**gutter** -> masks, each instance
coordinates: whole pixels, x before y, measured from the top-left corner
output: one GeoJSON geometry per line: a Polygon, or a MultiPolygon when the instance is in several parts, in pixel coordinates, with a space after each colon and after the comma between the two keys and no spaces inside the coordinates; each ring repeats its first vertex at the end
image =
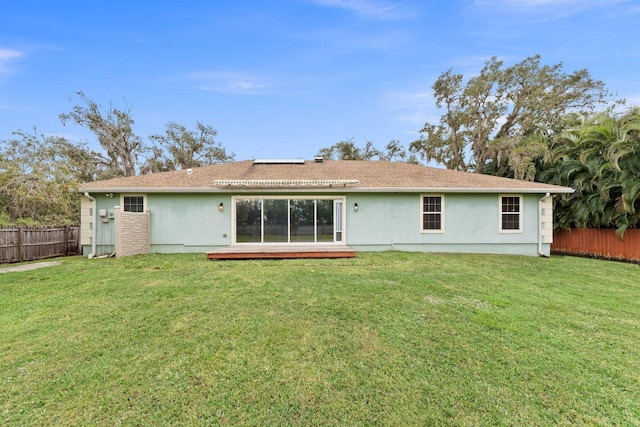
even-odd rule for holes
{"type": "Polygon", "coordinates": [[[548,258],[548,254],[547,256],[543,251],[543,244],[542,239],[543,241],[542,233],[541,210],[542,210],[541,206],[543,202],[546,198],[550,196],[550,193],[547,192],[543,197],[539,199],[538,206],[538,251],[539,255],[543,257],[548,258]]]}
{"type": "Polygon", "coordinates": [[[84,192],[84,196],[91,200],[93,205],[92,207],[93,213],[92,247],[92,251],[87,258],[92,259],[96,254],[96,242],[97,220],[97,212],[96,210],[97,206],[96,199],[91,196],[88,192],[84,192]]]}
{"type": "Polygon", "coordinates": [[[548,193],[558,194],[563,193],[574,193],[574,189],[567,187],[556,186],[555,188],[543,187],[532,187],[528,188],[506,187],[495,188],[483,187],[474,188],[462,187],[364,187],[344,186],[322,187],[284,187],[280,188],[240,187],[208,187],[122,187],[100,188],[80,188],[80,191],[89,191],[99,193],[204,193],[224,194],[233,193],[239,194],[254,193],[289,193],[293,192],[308,193],[416,193],[434,192],[445,193],[493,193],[515,194],[548,193]]]}

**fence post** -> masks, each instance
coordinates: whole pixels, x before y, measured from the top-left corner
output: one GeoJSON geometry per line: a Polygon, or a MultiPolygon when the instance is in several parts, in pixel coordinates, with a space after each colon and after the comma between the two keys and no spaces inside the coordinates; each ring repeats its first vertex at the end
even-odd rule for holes
{"type": "Polygon", "coordinates": [[[18,227],[18,259],[19,263],[24,261],[24,246],[23,231],[22,227],[18,227]]]}
{"type": "Polygon", "coordinates": [[[67,256],[69,255],[69,228],[66,224],[64,227],[64,245],[63,247],[64,251],[64,255],[67,256]]]}

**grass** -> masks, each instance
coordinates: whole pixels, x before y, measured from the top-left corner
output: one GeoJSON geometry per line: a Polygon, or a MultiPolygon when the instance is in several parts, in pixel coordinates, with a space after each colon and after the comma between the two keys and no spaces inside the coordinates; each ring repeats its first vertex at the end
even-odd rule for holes
{"type": "Polygon", "coordinates": [[[538,258],[506,256],[395,253],[361,253],[355,259],[208,262],[203,255],[148,255],[117,259],[89,260],[69,257],[59,266],[26,272],[0,274],[0,425],[528,425],[640,425],[640,268],[636,265],[569,257],[538,258]]]}

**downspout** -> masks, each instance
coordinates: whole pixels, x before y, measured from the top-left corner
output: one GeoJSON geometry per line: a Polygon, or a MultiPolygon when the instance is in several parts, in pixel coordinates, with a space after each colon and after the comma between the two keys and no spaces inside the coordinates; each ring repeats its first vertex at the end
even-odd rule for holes
{"type": "Polygon", "coordinates": [[[543,248],[542,223],[541,212],[542,214],[542,204],[545,199],[550,196],[550,193],[546,193],[543,197],[539,199],[538,206],[538,251],[539,255],[548,259],[548,255],[543,252],[543,248]]]}
{"type": "Polygon", "coordinates": [[[92,242],[92,251],[87,258],[92,259],[96,254],[96,242],[97,220],[97,214],[96,207],[97,209],[96,199],[91,196],[87,191],[83,195],[92,201],[93,219],[92,242]]]}

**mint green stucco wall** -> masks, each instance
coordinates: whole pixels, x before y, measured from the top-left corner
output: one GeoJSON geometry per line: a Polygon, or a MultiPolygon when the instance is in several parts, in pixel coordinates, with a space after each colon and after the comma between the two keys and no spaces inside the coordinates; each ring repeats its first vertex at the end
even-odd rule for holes
{"type": "Polygon", "coordinates": [[[151,252],[171,253],[188,252],[201,252],[231,244],[231,195],[201,194],[148,194],[147,208],[151,211],[151,252]],[[224,203],[224,209],[221,213],[218,207],[220,203],[224,203]]]}
{"type": "MultiPolygon", "coordinates": [[[[151,251],[161,253],[204,252],[231,244],[231,205],[231,195],[201,194],[163,194],[149,193],[145,195],[146,201],[146,209],[150,211],[150,231],[151,251]],[[221,213],[218,208],[221,201],[224,205],[224,209],[221,213]]],[[[114,250],[114,222],[111,218],[108,223],[102,223],[99,216],[96,226],[97,255],[108,254],[114,250]]],[[[109,211],[120,204],[120,194],[116,193],[112,199],[100,194],[91,194],[96,199],[97,211],[103,209],[109,211]]],[[[91,246],[85,245],[82,253],[86,256],[91,252],[91,246]]]]}
{"type": "MultiPolygon", "coordinates": [[[[439,252],[505,253],[528,255],[538,255],[538,202],[542,194],[523,195],[523,232],[510,234],[499,233],[499,194],[456,193],[452,194],[434,193],[444,195],[444,233],[421,233],[420,193],[381,194],[358,193],[354,194],[336,194],[346,197],[346,216],[345,220],[346,244],[359,251],[397,250],[439,252]],[[354,211],[354,203],[358,203],[358,211],[354,211]]],[[[147,193],[146,198],[146,207],[150,212],[150,229],[151,251],[163,253],[204,252],[231,244],[231,199],[232,194],[165,194],[147,193]],[[222,202],[225,209],[220,213],[218,206],[222,202]]],[[[112,233],[113,219],[103,225],[98,217],[97,231],[98,253],[108,253],[113,247],[112,233]],[[100,244],[104,245],[104,250],[100,252],[100,244]]],[[[121,202],[119,193],[112,200],[96,193],[97,209],[112,209],[121,202]]],[[[549,254],[550,244],[543,244],[543,253],[549,254]]],[[[92,248],[83,247],[83,253],[88,254],[92,248]]]]}
{"type": "MultiPolygon", "coordinates": [[[[364,193],[349,195],[347,201],[347,244],[357,250],[397,250],[451,252],[509,253],[532,255],[538,254],[538,202],[541,195],[523,195],[523,233],[499,233],[499,194],[452,193],[448,194],[436,193],[444,195],[444,233],[421,233],[420,194],[374,194],[364,193]],[[358,212],[354,210],[354,203],[358,203],[358,212]]],[[[542,249],[548,254],[549,245],[545,244],[542,249]]]]}

